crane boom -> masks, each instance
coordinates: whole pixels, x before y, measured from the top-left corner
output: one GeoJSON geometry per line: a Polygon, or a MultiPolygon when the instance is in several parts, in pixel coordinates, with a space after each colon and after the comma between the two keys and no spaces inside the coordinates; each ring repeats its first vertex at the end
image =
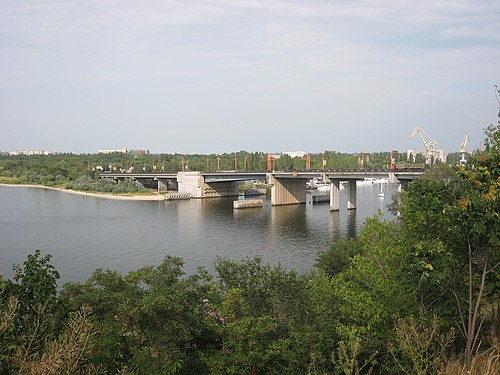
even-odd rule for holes
{"type": "Polygon", "coordinates": [[[414,137],[417,133],[419,135],[427,151],[426,159],[426,163],[428,164],[432,164],[432,161],[434,157],[434,146],[438,143],[430,137],[421,127],[416,127],[413,131],[410,137],[414,137]],[[424,134],[427,139],[427,141],[424,137],[424,134]]]}
{"type": "Polygon", "coordinates": [[[460,152],[465,153],[463,152],[467,152],[467,146],[469,141],[469,137],[468,132],[466,132],[464,137],[461,143],[460,144],[460,152]]]}
{"type": "Polygon", "coordinates": [[[433,151],[434,146],[438,143],[430,137],[425,131],[425,130],[420,127],[416,127],[413,131],[410,137],[414,137],[417,132],[428,152],[429,151],[433,151]],[[428,138],[427,142],[423,135],[424,135],[428,138]]]}

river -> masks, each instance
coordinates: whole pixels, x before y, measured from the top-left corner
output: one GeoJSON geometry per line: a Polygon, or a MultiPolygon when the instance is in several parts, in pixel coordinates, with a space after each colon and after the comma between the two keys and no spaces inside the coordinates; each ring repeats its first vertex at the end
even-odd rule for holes
{"type": "Polygon", "coordinates": [[[386,184],[385,198],[377,197],[381,185],[375,183],[358,187],[357,198],[357,210],[347,211],[345,190],[341,190],[341,212],[330,212],[328,203],[312,205],[309,193],[307,204],[300,205],[272,207],[268,198],[262,209],[233,210],[232,203],[235,198],[194,199],[182,201],[129,201],[111,200],[78,195],[38,188],[0,186],[0,273],[6,278],[13,277],[12,264],[22,264],[26,257],[36,249],[53,256],[51,262],[61,274],[61,283],[72,281],[85,281],[96,268],[108,268],[125,273],[147,264],[159,264],[166,255],[179,256],[185,260],[184,272],[194,273],[200,265],[213,272],[213,264],[217,257],[237,259],[259,255],[263,260],[272,264],[281,263],[285,268],[306,271],[312,267],[319,251],[328,249],[336,239],[355,236],[359,231],[364,220],[382,210],[388,219],[393,217],[386,211],[386,204],[397,190],[397,185],[386,184]]]}

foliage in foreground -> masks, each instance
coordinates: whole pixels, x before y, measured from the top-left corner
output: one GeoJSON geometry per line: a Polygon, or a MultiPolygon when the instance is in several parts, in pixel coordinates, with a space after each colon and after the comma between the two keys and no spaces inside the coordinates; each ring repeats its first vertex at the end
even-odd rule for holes
{"type": "Polygon", "coordinates": [[[66,284],[59,294],[55,285],[59,275],[51,265],[49,256],[42,257],[38,250],[19,267],[13,280],[0,280],[0,373],[51,373],[220,374],[497,374],[500,370],[499,266],[500,130],[498,126],[488,128],[485,151],[472,157],[467,167],[457,169],[453,175],[432,174],[412,183],[401,197],[400,220],[389,223],[379,216],[367,220],[358,238],[337,243],[319,256],[316,269],[305,275],[264,264],[258,258],[239,261],[217,259],[215,278],[202,269],[190,276],[183,275],[181,259],[167,256],[161,265],[144,267],[124,275],[108,270],[96,270],[86,283],[66,284]]]}

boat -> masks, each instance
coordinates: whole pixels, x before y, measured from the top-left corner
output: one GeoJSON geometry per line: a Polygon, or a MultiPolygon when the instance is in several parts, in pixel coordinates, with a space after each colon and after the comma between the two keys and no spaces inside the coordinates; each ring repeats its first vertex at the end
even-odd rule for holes
{"type": "Polygon", "coordinates": [[[385,195],[383,191],[383,184],[380,184],[380,190],[378,194],[378,197],[382,197],[382,199],[385,195]]]}

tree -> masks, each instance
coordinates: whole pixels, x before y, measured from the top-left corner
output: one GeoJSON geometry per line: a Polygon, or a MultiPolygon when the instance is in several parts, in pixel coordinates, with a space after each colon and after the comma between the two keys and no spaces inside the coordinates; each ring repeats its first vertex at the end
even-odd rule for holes
{"type": "Polygon", "coordinates": [[[460,313],[462,333],[466,339],[465,359],[466,371],[470,372],[473,352],[478,344],[485,313],[481,309],[484,299],[488,297],[498,301],[498,288],[488,290],[486,281],[490,279],[490,285],[494,285],[497,280],[497,270],[500,260],[500,152],[500,123],[496,126],[491,125],[485,130],[485,151],[474,154],[470,159],[466,167],[458,167],[458,173],[460,178],[459,185],[461,192],[460,196],[455,205],[449,207],[449,215],[452,220],[455,238],[460,240],[456,245],[457,252],[466,257],[467,271],[466,283],[469,289],[465,298],[467,305],[465,312],[462,306],[462,298],[453,290],[460,313]]]}
{"type": "Polygon", "coordinates": [[[315,266],[325,272],[328,276],[332,277],[344,271],[349,267],[351,259],[356,255],[361,254],[363,250],[362,244],[358,240],[350,238],[352,239],[339,239],[333,244],[329,250],[319,253],[315,266]]]}
{"type": "Polygon", "coordinates": [[[50,263],[51,255],[41,256],[40,250],[36,250],[34,254],[29,254],[22,267],[18,265],[14,266],[15,274],[13,280],[7,280],[4,291],[1,296],[2,303],[6,303],[11,297],[15,297],[17,302],[15,318],[14,317],[15,337],[19,338],[24,336],[36,326],[37,334],[33,336],[32,348],[43,349],[45,340],[49,339],[55,335],[61,327],[59,318],[60,308],[57,297],[57,281],[60,277],[58,272],[50,263]]]}
{"type": "Polygon", "coordinates": [[[179,258],[167,256],[159,266],[146,266],[124,275],[111,271],[96,270],[89,280],[83,284],[67,284],[62,294],[74,311],[87,304],[92,306],[95,314],[94,326],[99,333],[96,335],[92,362],[97,366],[102,366],[112,373],[128,368],[139,373],[207,373],[205,361],[202,355],[205,351],[210,351],[210,346],[217,342],[213,328],[213,323],[208,315],[203,301],[209,294],[209,276],[204,270],[185,278],[182,269],[183,261],[179,258]]]}
{"type": "Polygon", "coordinates": [[[445,327],[450,326],[458,319],[458,325],[464,339],[465,367],[467,371],[471,371],[472,355],[484,338],[481,334],[488,325],[498,324],[493,316],[487,314],[484,306],[490,306],[498,301],[497,269],[500,259],[499,207],[500,197],[500,135],[499,126],[491,126],[486,130],[485,151],[472,155],[466,167],[455,167],[455,177],[450,177],[449,173],[430,175],[411,183],[403,197],[402,216],[406,261],[409,278],[415,280],[417,303],[426,310],[433,309],[440,317],[445,327]]]}
{"type": "Polygon", "coordinates": [[[219,327],[219,332],[222,339],[221,350],[214,353],[209,360],[212,373],[231,373],[235,374],[256,373],[278,374],[287,373],[306,373],[309,360],[313,355],[320,362],[324,361],[318,358],[321,349],[318,343],[319,335],[314,331],[315,315],[315,306],[305,301],[317,300],[309,294],[308,278],[293,271],[287,271],[279,266],[263,265],[259,257],[238,262],[220,258],[215,266],[218,276],[218,298],[210,302],[210,309],[220,318],[222,323],[219,327]]]}

